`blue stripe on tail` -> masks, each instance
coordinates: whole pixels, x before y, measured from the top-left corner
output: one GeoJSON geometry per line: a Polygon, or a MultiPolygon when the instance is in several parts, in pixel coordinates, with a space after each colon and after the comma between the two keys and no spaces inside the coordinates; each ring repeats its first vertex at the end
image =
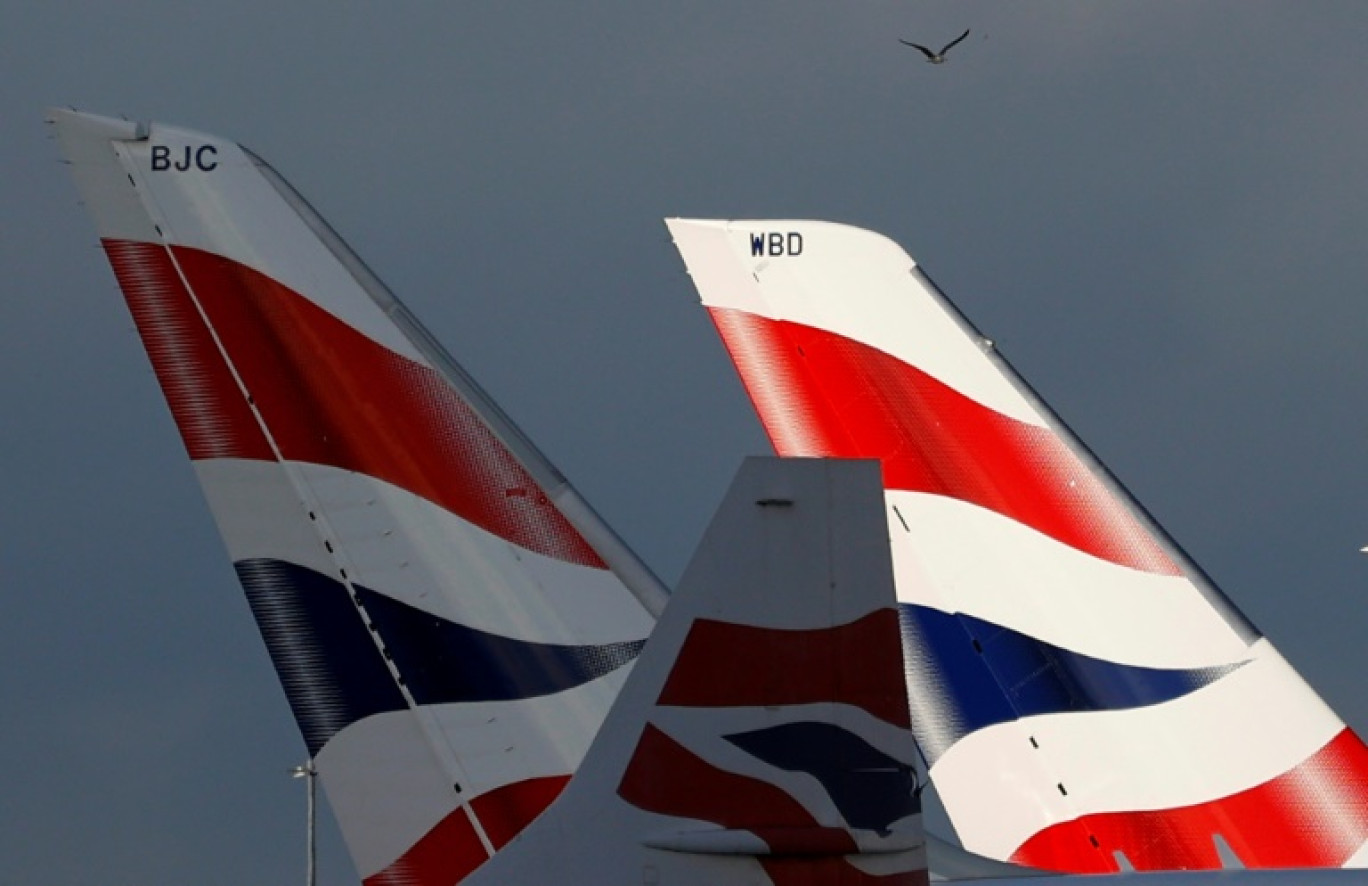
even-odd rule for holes
{"type": "Polygon", "coordinates": [[[353,588],[376,634],[374,638],[344,583],[311,569],[279,559],[249,559],[234,564],[311,755],[317,753],[339,730],[367,716],[406,709],[408,704],[385,659],[387,654],[414,701],[419,705],[525,699],[567,690],[601,677],[636,659],[645,639],[598,645],[567,645],[532,642],[493,634],[455,623],[360,586],[353,588]]]}
{"type": "Polygon", "coordinates": [[[1242,666],[1245,662],[1194,669],[1166,669],[1119,664],[1064,649],[1003,626],[964,614],[949,614],[927,607],[904,604],[899,607],[904,648],[908,666],[909,690],[938,700],[938,723],[913,723],[923,748],[933,763],[942,751],[968,734],[988,726],[1034,715],[1131,709],[1168,702],[1213,683],[1242,666]]]}

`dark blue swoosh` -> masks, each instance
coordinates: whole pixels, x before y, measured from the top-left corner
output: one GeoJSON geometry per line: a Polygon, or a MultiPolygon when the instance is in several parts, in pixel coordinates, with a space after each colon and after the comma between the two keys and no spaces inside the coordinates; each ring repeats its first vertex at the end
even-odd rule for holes
{"type": "Polygon", "coordinates": [[[530,642],[485,632],[434,616],[374,591],[357,588],[364,606],[378,629],[412,695],[419,704],[513,700],[549,695],[581,685],[607,674],[634,660],[645,643],[645,639],[599,645],[567,645],[530,642]]]}
{"type": "Polygon", "coordinates": [[[906,660],[919,664],[908,668],[909,691],[936,698],[951,715],[940,723],[914,722],[920,743],[930,756],[980,728],[1025,717],[1045,714],[1132,709],[1171,701],[1211,684],[1242,666],[1245,662],[1195,669],[1165,669],[1119,664],[1068,650],[991,622],[962,614],[951,615],[928,607],[904,604],[899,607],[906,660]]]}
{"type": "Polygon", "coordinates": [[[316,755],[331,737],[351,723],[375,714],[407,709],[407,703],[341,583],[310,569],[273,559],[251,559],[236,562],[234,566],[311,756],[316,755]]]}
{"type": "Polygon", "coordinates": [[[886,835],[892,822],[921,811],[916,774],[911,767],[873,747],[857,735],[835,724],[816,721],[802,721],[723,737],[746,752],[777,768],[808,773],[820,782],[848,825],[886,835]]]}
{"type": "Polygon", "coordinates": [[[529,642],[481,631],[436,616],[360,586],[353,586],[380,642],[375,641],[342,582],[303,566],[273,559],[249,559],[234,564],[309,751],[314,755],[341,729],[370,715],[407,709],[405,697],[384,659],[389,654],[404,686],[418,704],[514,700],[553,694],[594,680],[635,659],[645,639],[600,645],[570,645],[529,642]]]}

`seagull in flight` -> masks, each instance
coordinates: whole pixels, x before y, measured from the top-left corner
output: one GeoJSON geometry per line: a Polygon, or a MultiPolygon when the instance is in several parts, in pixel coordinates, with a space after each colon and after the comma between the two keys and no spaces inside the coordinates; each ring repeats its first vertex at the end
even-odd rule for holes
{"type": "Polygon", "coordinates": [[[936,52],[934,52],[926,47],[909,41],[900,39],[903,44],[914,48],[925,54],[927,62],[934,64],[941,64],[945,62],[948,51],[969,36],[970,30],[966,28],[966,31],[936,52]]]}

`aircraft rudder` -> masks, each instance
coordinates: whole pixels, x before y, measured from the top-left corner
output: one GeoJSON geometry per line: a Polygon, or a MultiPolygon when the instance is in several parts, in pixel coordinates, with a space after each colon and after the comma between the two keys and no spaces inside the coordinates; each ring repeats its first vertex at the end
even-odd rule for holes
{"type": "Polygon", "coordinates": [[[880,541],[881,497],[877,463],[799,459],[748,459],[730,488],[588,757],[560,800],[482,873],[495,882],[531,882],[532,872],[554,864],[568,884],[602,878],[606,870],[622,877],[657,876],[660,882],[834,882],[923,883],[927,877],[915,768],[887,546],[880,541]]]}

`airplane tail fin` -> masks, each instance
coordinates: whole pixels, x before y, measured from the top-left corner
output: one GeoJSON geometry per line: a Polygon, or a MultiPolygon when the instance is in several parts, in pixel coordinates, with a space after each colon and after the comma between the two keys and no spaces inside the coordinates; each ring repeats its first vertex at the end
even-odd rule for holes
{"type": "Polygon", "coordinates": [[[915,729],[939,793],[965,846],[978,853],[1050,870],[1087,871],[1221,867],[1223,846],[1248,867],[1322,867],[1368,865],[1368,750],[1153,520],[895,243],[874,233],[826,222],[669,220],[666,224],[779,455],[881,458],[915,729]]]}
{"type": "Polygon", "coordinates": [[[546,808],[578,765],[666,597],[652,576],[600,522],[564,480],[299,195],[259,158],[233,142],[179,128],[54,109],[48,117],[108,256],[357,867],[367,883],[455,883],[546,808]]]}
{"type": "Polygon", "coordinates": [[[901,671],[902,658],[877,463],[800,459],[748,458],[734,481],[580,771],[553,807],[498,856],[474,881],[505,884],[541,882],[550,870],[565,884],[612,882],[742,884],[926,884],[927,878],[915,769],[916,752],[901,671]]]}

